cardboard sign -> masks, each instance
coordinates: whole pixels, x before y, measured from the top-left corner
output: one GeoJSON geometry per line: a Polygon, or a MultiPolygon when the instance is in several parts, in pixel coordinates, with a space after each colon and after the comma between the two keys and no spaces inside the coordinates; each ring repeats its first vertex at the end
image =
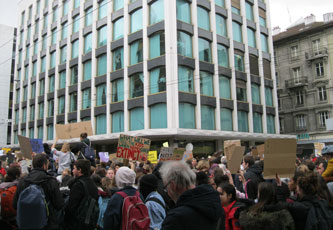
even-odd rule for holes
{"type": "Polygon", "coordinates": [[[317,157],[322,155],[321,152],[324,147],[325,147],[325,143],[321,143],[318,142],[314,143],[315,153],[315,154],[317,157]]]}
{"type": "Polygon", "coordinates": [[[178,160],[182,160],[185,150],[184,148],[176,148],[166,147],[162,147],[160,153],[159,161],[163,161],[178,160]]]}
{"type": "Polygon", "coordinates": [[[241,144],[240,140],[227,140],[229,141],[224,141],[224,151],[226,158],[227,156],[227,161],[230,161],[233,151],[233,149],[237,146],[241,146],[241,144]]]}
{"type": "Polygon", "coordinates": [[[44,148],[43,144],[42,139],[30,139],[30,141],[31,147],[33,152],[38,153],[42,153],[44,152],[44,148]]]}
{"type": "Polygon", "coordinates": [[[258,156],[259,154],[258,155],[258,150],[256,149],[252,149],[251,151],[251,155],[254,156],[258,156]]]}
{"type": "Polygon", "coordinates": [[[112,160],[117,158],[116,153],[112,153],[114,154],[109,154],[109,160],[111,160],[112,162],[112,160]]]}
{"type": "Polygon", "coordinates": [[[157,151],[149,151],[148,156],[148,160],[153,164],[157,164],[157,158],[158,160],[157,155],[157,151]]]}
{"type": "Polygon", "coordinates": [[[109,153],[107,152],[99,152],[100,162],[105,162],[105,163],[109,162],[109,153]]]}
{"type": "Polygon", "coordinates": [[[275,179],[277,172],[281,178],[285,177],[288,178],[293,176],[295,171],[295,167],[296,155],[297,144],[296,139],[268,139],[265,143],[264,169],[264,179],[275,179]]]}
{"type": "Polygon", "coordinates": [[[182,160],[183,158],[183,156],[185,152],[185,148],[175,148],[173,153],[171,161],[172,160],[182,160]]]}
{"type": "Polygon", "coordinates": [[[260,159],[264,159],[265,149],[265,144],[261,144],[263,145],[256,146],[258,154],[260,157],[260,159]]]}
{"type": "Polygon", "coordinates": [[[90,136],[93,135],[92,124],[91,126],[91,121],[86,121],[84,122],[72,123],[64,125],[60,124],[56,124],[55,128],[56,130],[56,136],[60,139],[69,139],[76,138],[80,137],[80,134],[83,133],[87,133],[89,137],[90,136]]]}
{"type": "Polygon", "coordinates": [[[151,140],[139,137],[128,136],[126,135],[120,134],[117,150],[117,158],[130,159],[143,162],[147,160],[148,158],[148,153],[150,148],[151,140]]]}
{"type": "Polygon", "coordinates": [[[184,156],[183,154],[183,159],[182,160],[186,162],[188,160],[193,159],[193,153],[191,152],[185,151],[184,156]]]}
{"type": "Polygon", "coordinates": [[[228,162],[228,167],[229,169],[232,174],[237,174],[239,170],[243,156],[245,151],[245,147],[243,146],[235,146],[232,153],[231,158],[228,162]]]}
{"type": "Polygon", "coordinates": [[[33,151],[32,152],[31,142],[30,144],[30,139],[26,137],[19,135],[18,134],[18,138],[21,151],[24,157],[28,159],[32,159],[32,155],[31,155],[33,151]]]}
{"type": "Polygon", "coordinates": [[[10,150],[11,152],[11,148],[2,148],[3,151],[6,155],[10,150]]]}

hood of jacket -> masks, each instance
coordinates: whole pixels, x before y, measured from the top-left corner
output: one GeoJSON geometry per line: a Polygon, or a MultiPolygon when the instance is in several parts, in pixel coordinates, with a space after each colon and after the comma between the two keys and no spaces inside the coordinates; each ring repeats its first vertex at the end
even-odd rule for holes
{"type": "Polygon", "coordinates": [[[39,184],[44,182],[52,178],[52,176],[48,174],[45,170],[41,169],[34,169],[24,178],[24,182],[25,181],[29,183],[39,184]]]}
{"type": "Polygon", "coordinates": [[[177,202],[176,207],[185,206],[189,207],[193,209],[201,215],[213,221],[217,221],[221,217],[222,213],[222,208],[221,203],[218,192],[213,189],[211,185],[204,184],[196,187],[196,188],[188,190],[182,194],[179,198],[177,202]]]}
{"type": "Polygon", "coordinates": [[[259,164],[255,164],[251,166],[250,167],[245,174],[245,176],[244,174],[246,180],[250,179],[256,181],[256,179],[258,180],[262,180],[263,182],[262,171],[263,173],[263,169],[259,164]]]}

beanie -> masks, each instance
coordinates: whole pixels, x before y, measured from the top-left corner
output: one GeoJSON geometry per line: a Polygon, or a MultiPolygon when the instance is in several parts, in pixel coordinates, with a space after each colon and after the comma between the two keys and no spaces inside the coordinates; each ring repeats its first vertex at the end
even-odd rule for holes
{"type": "Polygon", "coordinates": [[[132,186],[135,182],[136,175],[134,171],[125,166],[118,168],[116,175],[116,183],[118,188],[120,189],[126,186],[132,186]]]}
{"type": "Polygon", "coordinates": [[[143,186],[151,188],[154,190],[156,190],[158,186],[158,180],[156,176],[152,174],[147,174],[149,175],[144,175],[140,180],[140,186],[143,186]]]}

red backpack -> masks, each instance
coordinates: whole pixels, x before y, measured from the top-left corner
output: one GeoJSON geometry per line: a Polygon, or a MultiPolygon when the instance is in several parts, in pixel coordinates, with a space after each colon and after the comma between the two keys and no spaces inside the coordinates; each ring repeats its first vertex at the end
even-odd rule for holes
{"type": "Polygon", "coordinates": [[[145,205],[142,201],[140,197],[140,195],[138,191],[135,192],[137,193],[133,196],[129,196],[124,192],[117,192],[117,195],[118,194],[124,198],[122,209],[122,230],[149,230],[150,224],[150,220],[147,207],[145,205]]]}
{"type": "Polygon", "coordinates": [[[12,218],[16,216],[16,211],[12,206],[14,196],[17,189],[17,186],[15,185],[8,188],[0,189],[0,194],[1,212],[1,217],[4,219],[8,219],[12,218]]]}

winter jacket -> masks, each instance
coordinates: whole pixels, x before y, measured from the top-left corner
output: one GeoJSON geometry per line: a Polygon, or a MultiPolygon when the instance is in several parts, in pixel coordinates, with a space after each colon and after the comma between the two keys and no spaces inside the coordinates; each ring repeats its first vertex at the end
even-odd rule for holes
{"type": "Polygon", "coordinates": [[[89,176],[84,176],[84,175],[74,179],[69,185],[70,191],[69,199],[68,204],[65,210],[65,220],[66,226],[70,229],[84,229],[84,225],[83,227],[80,222],[75,218],[77,210],[81,202],[86,195],[85,196],[85,192],[84,185],[78,180],[81,180],[85,182],[88,191],[90,196],[97,201],[98,201],[98,190],[95,184],[91,179],[89,176]]]}
{"type": "Polygon", "coordinates": [[[158,192],[154,191],[155,192],[151,192],[147,197],[145,201],[145,205],[147,206],[150,219],[150,229],[153,230],[157,229],[161,229],[162,225],[163,222],[166,216],[165,203],[162,197],[158,192]],[[155,201],[151,200],[152,198],[157,199],[163,204],[163,206],[155,201]]]}
{"type": "Polygon", "coordinates": [[[64,206],[64,202],[61,194],[59,188],[59,186],[55,178],[53,177],[44,170],[43,169],[35,168],[24,178],[19,181],[16,192],[14,197],[13,204],[14,209],[17,209],[17,204],[20,193],[31,184],[36,184],[42,187],[45,195],[46,201],[50,202],[49,209],[50,213],[48,219],[48,224],[46,229],[58,229],[59,224],[57,220],[56,214],[56,210],[60,210],[64,206]]]}
{"type": "Polygon", "coordinates": [[[259,164],[255,164],[251,166],[250,167],[244,175],[244,176],[246,180],[245,188],[245,192],[247,196],[248,199],[252,199],[253,200],[257,198],[258,188],[259,183],[264,181],[263,177],[262,176],[263,169],[259,164]]]}
{"type": "Polygon", "coordinates": [[[227,206],[223,207],[223,214],[221,217],[220,225],[219,230],[238,230],[240,229],[239,218],[240,213],[245,210],[249,210],[247,209],[254,204],[252,200],[244,199],[240,199],[238,200],[233,202],[227,206]]]}
{"type": "Polygon", "coordinates": [[[239,218],[240,225],[243,230],[254,230],[252,229],[261,230],[267,230],[265,229],[274,230],[294,230],[295,228],[294,220],[288,210],[284,209],[279,205],[269,205],[264,207],[263,211],[257,214],[254,214],[250,212],[242,211],[239,218]]]}
{"type": "Polygon", "coordinates": [[[323,178],[332,177],[333,175],[333,158],[331,158],[328,162],[326,170],[323,172],[322,176],[323,178]]]}
{"type": "Polygon", "coordinates": [[[58,151],[54,148],[53,147],[52,152],[53,154],[58,157],[59,161],[58,162],[58,168],[57,172],[60,176],[61,175],[64,169],[70,169],[71,171],[71,163],[75,161],[75,157],[73,153],[69,152],[65,153],[60,151],[58,151]]]}
{"type": "Polygon", "coordinates": [[[6,172],[5,168],[0,168],[0,175],[1,173],[4,178],[6,174],[6,172]]]}
{"type": "Polygon", "coordinates": [[[222,210],[220,198],[218,192],[213,189],[211,185],[204,184],[196,187],[196,188],[185,191],[179,198],[174,209],[170,210],[167,215],[162,225],[162,230],[203,230],[201,229],[210,230],[214,230],[217,228],[217,224],[222,214],[222,210]]]}

